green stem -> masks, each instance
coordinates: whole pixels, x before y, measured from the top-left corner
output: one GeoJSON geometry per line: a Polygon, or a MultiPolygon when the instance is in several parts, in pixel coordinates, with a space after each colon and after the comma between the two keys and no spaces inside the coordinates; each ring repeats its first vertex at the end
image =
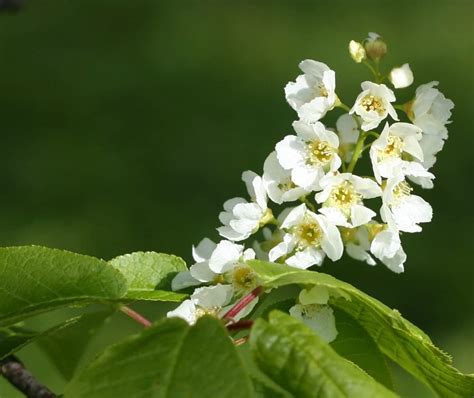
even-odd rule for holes
{"type": "Polygon", "coordinates": [[[375,68],[367,61],[363,61],[362,63],[368,67],[371,71],[376,79],[377,79],[378,74],[375,68]]]}
{"type": "Polygon", "coordinates": [[[365,140],[367,137],[367,133],[365,132],[361,132],[361,133],[354,149],[354,152],[351,160],[348,167],[347,166],[347,171],[348,173],[352,173],[361,154],[362,154],[364,147],[365,140]]]}
{"type": "Polygon", "coordinates": [[[350,112],[350,108],[345,104],[339,101],[338,105],[336,105],[347,112],[350,112]]]}
{"type": "Polygon", "coordinates": [[[298,199],[307,206],[311,211],[316,212],[316,207],[310,202],[306,196],[303,196],[298,199]]]}

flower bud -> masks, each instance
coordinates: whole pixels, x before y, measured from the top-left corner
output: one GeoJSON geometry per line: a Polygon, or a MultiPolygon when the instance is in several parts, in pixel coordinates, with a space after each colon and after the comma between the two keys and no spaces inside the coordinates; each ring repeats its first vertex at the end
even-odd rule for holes
{"type": "Polygon", "coordinates": [[[407,63],[399,67],[393,68],[390,73],[389,78],[395,88],[404,88],[409,86],[413,83],[414,77],[412,72],[408,63],[407,63]]]}
{"type": "Polygon", "coordinates": [[[362,44],[353,40],[351,40],[349,44],[349,52],[353,60],[357,63],[359,63],[366,58],[366,52],[362,44]]]}
{"type": "Polygon", "coordinates": [[[374,61],[378,62],[387,52],[387,45],[379,35],[370,31],[369,37],[364,44],[366,53],[368,57],[374,61]]]}

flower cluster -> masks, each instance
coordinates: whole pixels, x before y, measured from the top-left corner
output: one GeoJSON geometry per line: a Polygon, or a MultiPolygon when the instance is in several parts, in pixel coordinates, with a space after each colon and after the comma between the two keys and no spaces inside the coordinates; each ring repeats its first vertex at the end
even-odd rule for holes
{"type": "MultiPolygon", "coordinates": [[[[299,64],[302,73],[284,88],[286,99],[299,118],[292,125],[294,131],[281,139],[265,160],[262,175],[247,170],[242,176],[249,198],[232,198],[225,202],[219,218],[222,225],[217,229],[223,240],[214,242],[206,238],[193,248],[194,265],[173,280],[173,289],[205,285],[196,289],[189,299],[167,315],[181,317],[192,323],[203,313],[212,313],[221,316],[236,302],[257,287],[256,277],[245,262],[255,258],[283,263],[301,269],[321,265],[327,256],[332,261],[338,261],[344,254],[373,266],[378,261],[397,273],[403,272],[406,256],[401,243],[401,234],[421,232],[421,224],[432,220],[432,207],[414,192],[415,184],[425,188],[432,188],[434,176],[430,171],[447,137],[447,127],[454,104],[437,89],[437,81],[419,86],[413,99],[400,105],[393,90],[410,86],[415,78],[408,64],[393,68],[386,76],[380,72],[380,62],[387,51],[387,45],[379,35],[371,33],[363,43],[350,41],[349,52],[355,62],[365,64],[373,74],[373,81],[364,81],[352,107],[346,106],[336,92],[336,74],[325,63],[306,59],[299,64]],[[368,153],[371,166],[363,173],[355,174],[356,166],[363,153],[368,153]],[[341,112],[333,129],[321,121],[329,111],[341,112]],[[244,248],[250,238],[252,248],[244,248]]],[[[289,313],[302,320],[328,341],[336,337],[333,313],[328,304],[330,292],[320,287],[303,291],[289,313]]],[[[237,317],[246,316],[257,302],[256,296],[237,317]]]]}

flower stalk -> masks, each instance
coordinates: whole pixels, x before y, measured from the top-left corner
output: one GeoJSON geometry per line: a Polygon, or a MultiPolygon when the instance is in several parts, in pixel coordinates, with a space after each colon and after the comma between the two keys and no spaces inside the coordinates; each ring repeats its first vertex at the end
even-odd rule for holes
{"type": "Polygon", "coordinates": [[[129,307],[127,306],[121,306],[119,309],[120,311],[134,320],[145,328],[149,328],[152,324],[152,322],[151,322],[143,316],[129,307]]]}

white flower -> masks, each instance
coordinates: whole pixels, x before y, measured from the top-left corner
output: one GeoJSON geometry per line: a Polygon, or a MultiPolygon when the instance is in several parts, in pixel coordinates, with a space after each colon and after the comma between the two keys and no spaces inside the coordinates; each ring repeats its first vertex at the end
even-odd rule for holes
{"type": "Polygon", "coordinates": [[[406,63],[400,67],[393,68],[390,73],[389,78],[395,88],[404,88],[409,86],[413,83],[414,79],[413,72],[412,72],[408,63],[406,63]]]}
{"type": "Polygon", "coordinates": [[[369,81],[366,81],[361,84],[362,91],[357,98],[354,105],[350,111],[350,114],[356,113],[358,115],[362,118],[362,129],[367,131],[377,127],[382,120],[386,118],[388,114],[395,120],[399,120],[395,110],[391,104],[396,100],[393,91],[383,84],[376,84],[369,81]]]}
{"type": "Polygon", "coordinates": [[[285,95],[288,102],[293,109],[297,112],[300,119],[309,122],[314,122],[320,120],[326,113],[326,112],[334,107],[337,97],[335,93],[335,72],[323,63],[312,60],[304,60],[299,64],[299,68],[305,73],[298,76],[295,82],[289,82],[285,88],[285,95]]]}
{"type": "MultiPolygon", "coordinates": [[[[423,130],[420,145],[423,151],[424,157],[422,164],[428,170],[435,164],[437,153],[444,147],[444,141],[448,136],[448,131],[445,125],[450,123],[451,111],[455,104],[449,99],[448,99],[435,87],[439,82],[432,82],[418,87],[416,91],[416,96],[408,110],[408,114],[413,123],[423,130]]],[[[410,176],[410,179],[424,188],[432,188],[434,183],[428,178],[410,176]]]]}
{"type": "Polygon", "coordinates": [[[184,301],[174,310],[167,313],[167,317],[178,317],[183,319],[192,325],[202,316],[208,314],[213,315],[217,317],[225,313],[224,307],[231,302],[233,294],[233,289],[231,285],[223,285],[219,284],[214,286],[200,288],[196,289],[189,299],[184,301]]]}
{"type": "Polygon", "coordinates": [[[366,226],[361,226],[356,228],[344,228],[341,232],[344,241],[346,253],[351,257],[357,260],[366,262],[367,264],[372,266],[377,265],[375,261],[372,257],[369,252],[370,248],[370,243],[369,234],[368,230],[366,226]]]}
{"type": "Polygon", "coordinates": [[[368,199],[378,197],[382,195],[382,191],[377,183],[368,178],[362,178],[350,173],[343,173],[334,175],[328,174],[321,179],[320,185],[323,190],[315,195],[315,198],[318,203],[325,203],[319,211],[327,217],[334,224],[347,227],[356,227],[367,223],[377,214],[363,205],[363,199],[368,199]]]}
{"type": "Polygon", "coordinates": [[[366,58],[366,52],[364,46],[360,43],[353,40],[351,40],[349,44],[349,52],[353,60],[357,63],[359,63],[366,58]]]}
{"type": "Polygon", "coordinates": [[[453,102],[445,97],[436,87],[439,83],[435,81],[422,85],[417,88],[415,98],[410,108],[409,115],[412,122],[423,130],[423,134],[432,135],[437,135],[444,139],[447,139],[447,130],[445,125],[450,123],[449,119],[451,116],[451,110],[454,106],[453,102]]]}
{"type": "Polygon", "coordinates": [[[196,247],[193,244],[192,251],[192,256],[196,263],[190,267],[190,270],[178,273],[172,280],[172,290],[180,290],[192,286],[199,285],[203,282],[212,281],[215,275],[209,268],[207,262],[216,246],[216,243],[208,238],[203,238],[196,247]],[[204,278],[202,274],[207,275],[204,278]]]}
{"type": "Polygon", "coordinates": [[[273,202],[280,204],[297,200],[298,198],[307,194],[308,192],[304,189],[295,185],[291,178],[291,171],[283,168],[278,161],[276,152],[272,152],[265,161],[264,166],[264,172],[262,177],[264,186],[268,195],[273,202]]]}
{"type": "Polygon", "coordinates": [[[355,119],[355,115],[346,114],[341,115],[336,122],[336,129],[338,133],[340,143],[339,146],[339,152],[343,160],[347,163],[351,160],[353,153],[354,148],[357,141],[359,137],[359,131],[357,123],[355,119]]]}
{"type": "Polygon", "coordinates": [[[276,150],[278,161],[283,168],[291,171],[291,180],[297,185],[308,191],[319,189],[319,181],[326,172],[335,171],[341,166],[341,160],[338,155],[339,139],[335,133],[326,129],[322,123],[318,122],[310,124],[300,121],[296,121],[292,124],[297,134],[287,136],[276,145],[276,150]]]}
{"type": "Polygon", "coordinates": [[[404,263],[406,260],[406,255],[402,247],[398,231],[390,227],[389,227],[377,233],[372,241],[370,249],[371,253],[383,263],[391,270],[396,273],[400,273],[404,271],[404,263]]]}
{"type": "Polygon", "coordinates": [[[432,218],[432,208],[425,200],[418,196],[410,194],[413,190],[407,182],[402,174],[389,178],[386,182],[383,193],[383,204],[381,210],[382,219],[390,225],[401,231],[408,232],[420,232],[422,228],[417,224],[421,223],[430,222],[432,218]]]}
{"type": "Polygon", "coordinates": [[[385,224],[380,224],[375,222],[371,222],[366,225],[351,229],[346,228],[342,228],[341,234],[342,234],[347,254],[351,257],[358,260],[363,261],[372,266],[377,265],[373,257],[378,259],[390,269],[394,272],[399,273],[404,271],[403,265],[406,260],[406,255],[402,248],[399,233],[396,229],[392,228],[385,224]]]}
{"type": "Polygon", "coordinates": [[[217,244],[207,260],[195,264],[190,268],[190,272],[193,277],[201,282],[226,282],[232,285],[237,296],[244,294],[256,287],[256,277],[253,271],[246,264],[247,261],[255,259],[257,253],[252,249],[244,249],[244,246],[225,240],[217,244]]]}
{"type": "Polygon", "coordinates": [[[172,290],[180,290],[192,286],[199,285],[203,282],[209,282],[215,280],[216,274],[210,270],[208,261],[216,247],[216,243],[208,238],[203,238],[196,247],[193,244],[192,251],[192,256],[196,263],[192,265],[188,271],[178,273],[172,280],[172,290]]]}
{"type": "Polygon", "coordinates": [[[234,198],[229,200],[224,203],[224,211],[220,213],[219,218],[223,225],[217,229],[222,237],[235,241],[239,241],[247,239],[250,235],[256,232],[260,226],[265,225],[272,217],[271,211],[267,206],[267,198],[265,189],[262,178],[253,172],[247,171],[243,173],[242,178],[246,184],[248,192],[253,202],[248,202],[242,198],[234,198]]]}
{"type": "Polygon", "coordinates": [[[395,170],[402,168],[410,167],[409,162],[403,159],[404,155],[408,155],[419,161],[423,161],[423,152],[418,141],[421,139],[421,129],[409,123],[395,123],[390,126],[387,122],[381,134],[372,144],[370,150],[370,156],[375,178],[380,183],[382,177],[388,178],[395,175],[395,170]]]}
{"type": "Polygon", "coordinates": [[[251,249],[244,250],[244,245],[239,245],[229,241],[223,240],[216,247],[209,259],[209,266],[210,270],[217,274],[222,274],[232,269],[236,266],[241,263],[255,258],[255,252],[251,249]]]}
{"type": "Polygon", "coordinates": [[[315,286],[310,289],[306,289],[302,290],[299,296],[299,303],[290,308],[289,312],[291,316],[301,321],[311,328],[322,339],[328,343],[336,339],[338,333],[336,327],[334,314],[332,308],[328,305],[329,293],[325,287],[315,286]]]}
{"type": "Polygon", "coordinates": [[[317,214],[307,209],[305,203],[289,211],[280,228],[287,230],[282,242],[277,245],[270,250],[269,255],[270,261],[274,261],[279,258],[286,255],[291,254],[291,256],[284,261],[289,265],[298,268],[305,269],[313,265],[321,265],[326,253],[331,260],[336,261],[342,256],[343,246],[340,234],[338,228],[333,224],[323,215],[317,214]]]}
{"type": "MultiPolygon", "coordinates": [[[[423,151],[424,159],[421,165],[428,171],[436,162],[436,157],[437,153],[441,151],[444,145],[444,140],[438,135],[433,135],[423,134],[421,139],[419,143],[423,151]]],[[[420,176],[411,176],[410,174],[409,179],[422,187],[422,188],[429,189],[433,188],[432,177],[420,176]]]]}

